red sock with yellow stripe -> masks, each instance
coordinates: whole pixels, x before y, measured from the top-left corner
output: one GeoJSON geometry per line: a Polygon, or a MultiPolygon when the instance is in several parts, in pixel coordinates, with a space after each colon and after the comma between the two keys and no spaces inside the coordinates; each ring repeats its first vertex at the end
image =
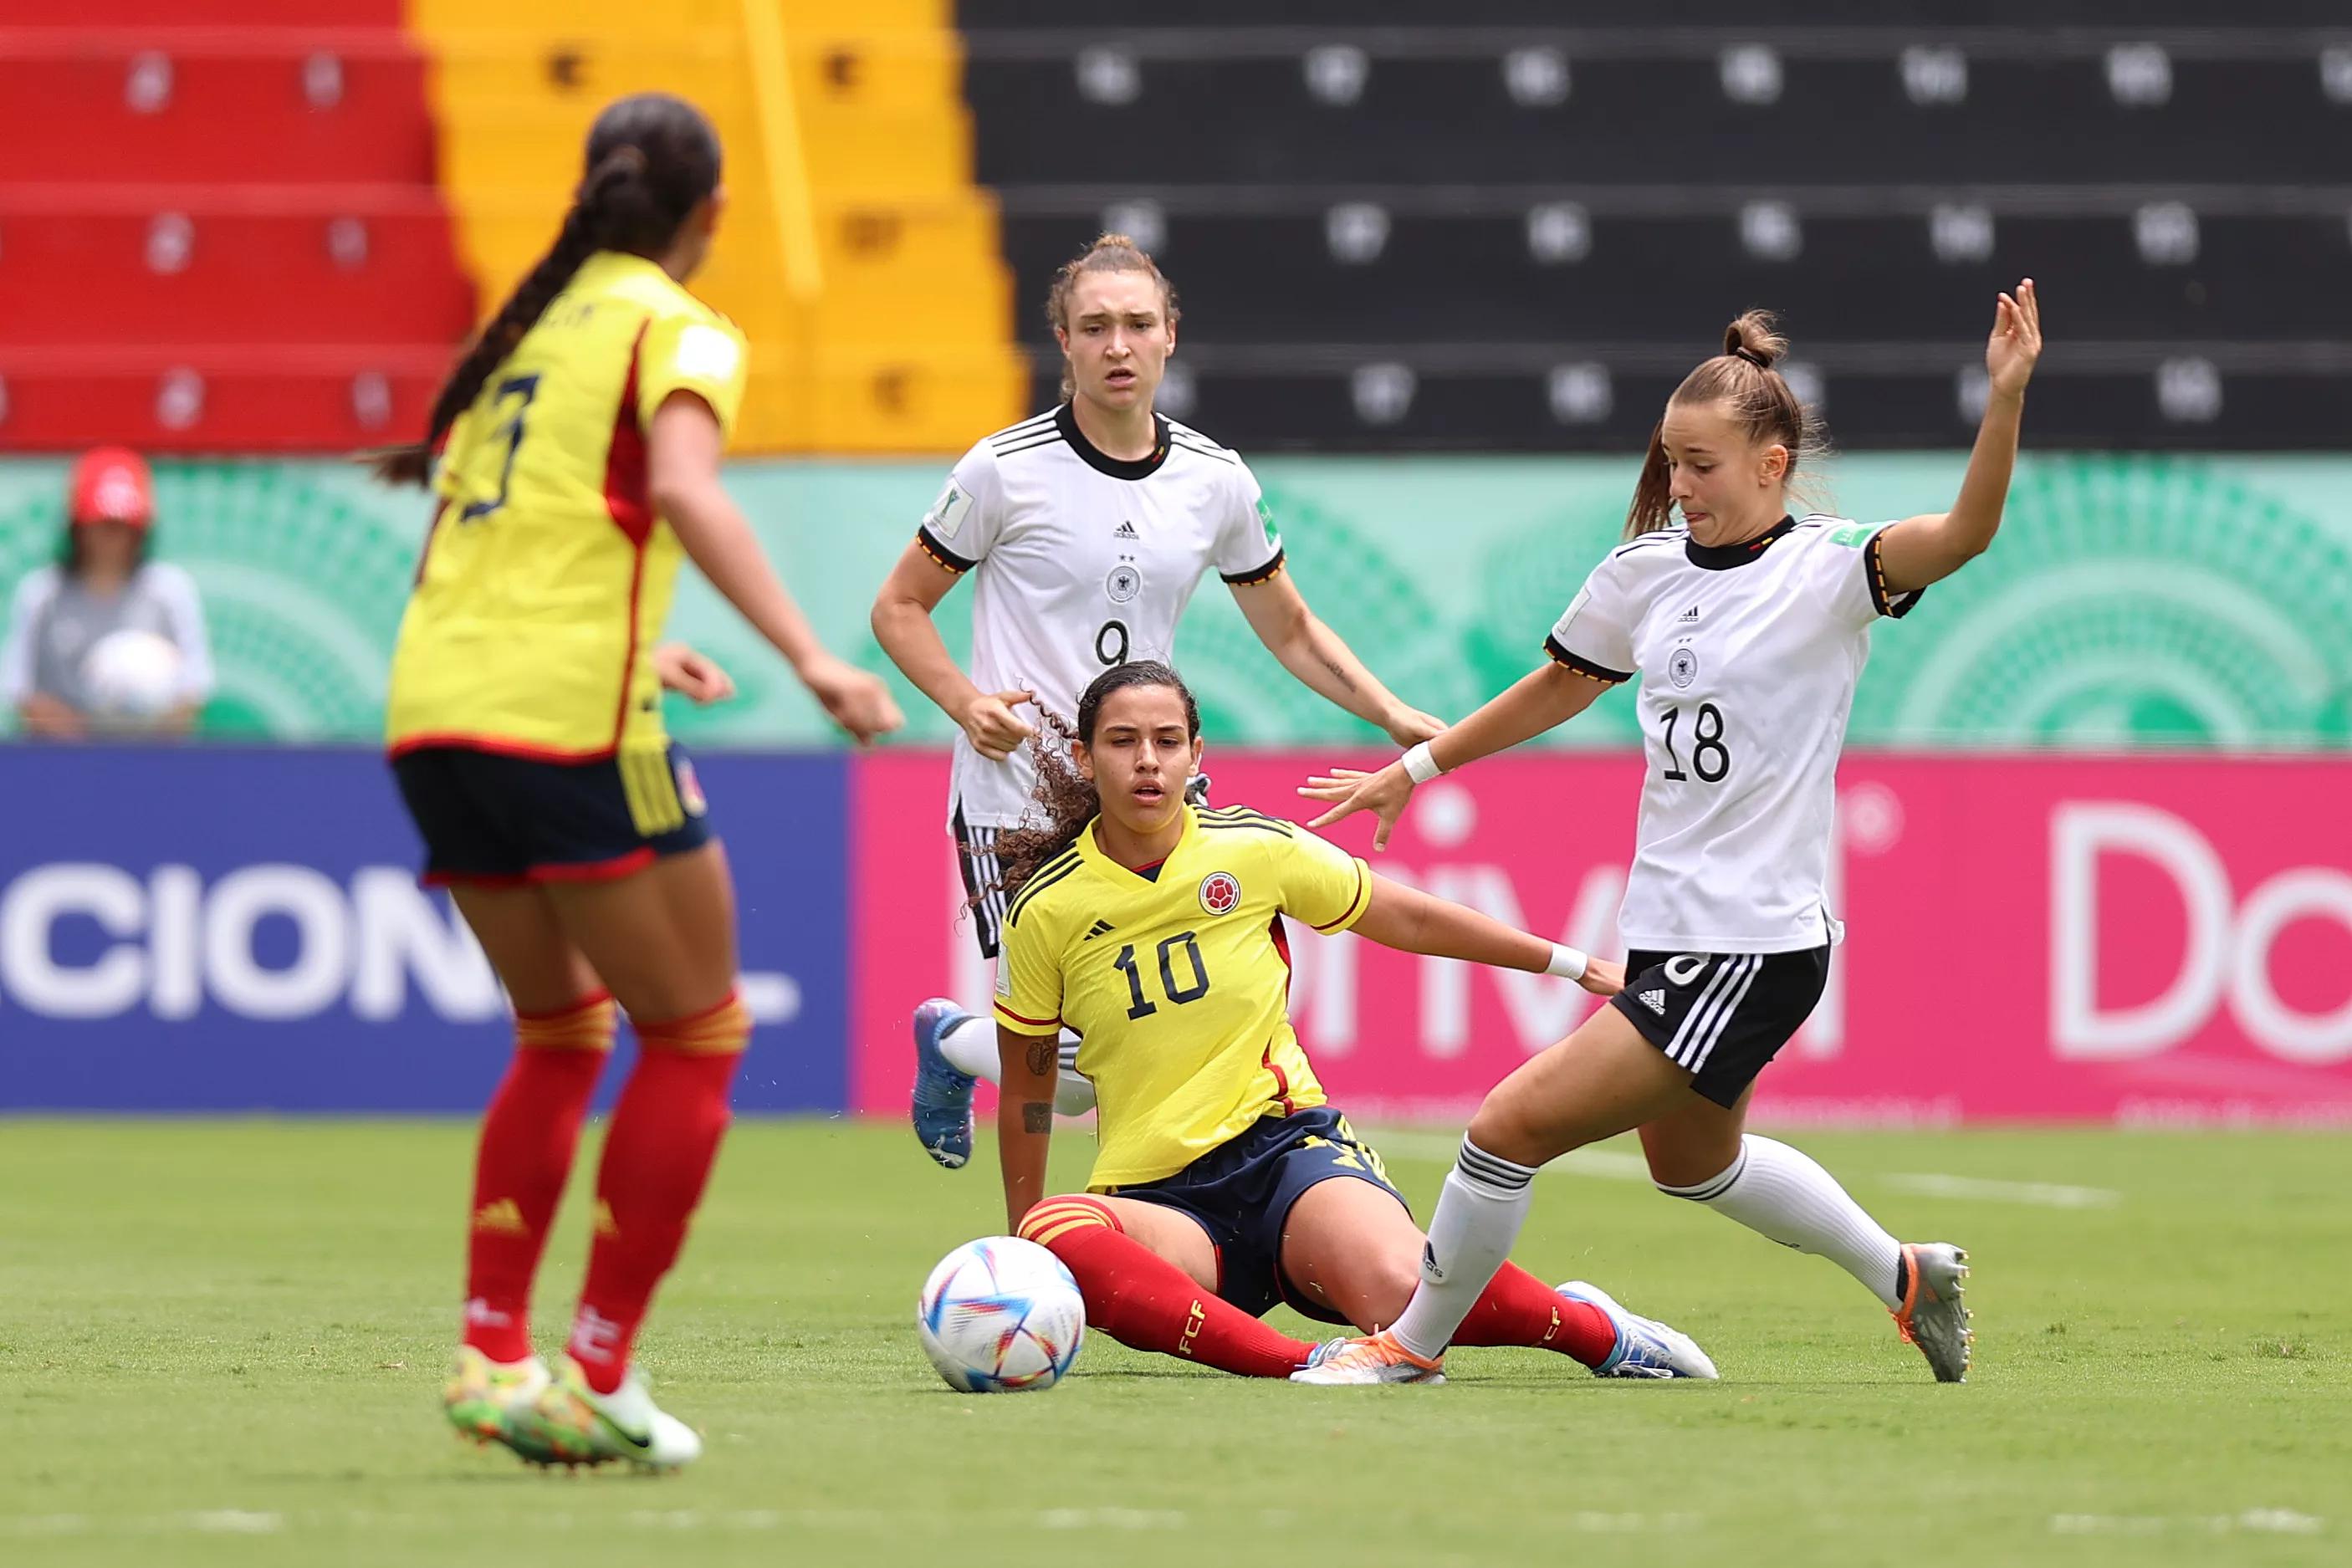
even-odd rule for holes
{"type": "Polygon", "coordinates": [[[1286,1377],[1306,1363],[1313,1346],[1286,1335],[1201,1287],[1181,1269],[1128,1236],[1110,1207],[1087,1195],[1046,1198],[1033,1208],[1021,1226],[1020,1236],[1045,1247],[1071,1270],[1086,1301],[1087,1323],[1131,1348],[1164,1353],[1226,1372],[1255,1377],[1286,1377]]]}
{"type": "Polygon", "coordinates": [[[654,1290],[677,1257],[729,1123],[728,1092],[750,1035],[752,1020],[734,994],[707,1011],[667,1022],[636,1024],[641,1056],[612,1116],[599,1174],[596,1225],[583,1295],[568,1347],[593,1389],[607,1394],[619,1386],[654,1290]]]}
{"type": "Polygon", "coordinates": [[[1594,1304],[1567,1299],[1520,1267],[1507,1261],[1503,1264],[1454,1335],[1451,1343],[1467,1346],[1509,1346],[1549,1349],[1564,1354],[1588,1367],[1597,1366],[1614,1350],[1617,1330],[1608,1315],[1594,1304]]]}
{"type": "Polygon", "coordinates": [[[464,1342],[497,1362],[517,1362],[530,1354],[529,1312],[532,1282],[574,1155],[581,1127],[615,1035],[615,1009],[608,994],[600,991],[555,1012],[516,1016],[516,1054],[484,1117],[478,1149],[468,1245],[464,1342]]]}

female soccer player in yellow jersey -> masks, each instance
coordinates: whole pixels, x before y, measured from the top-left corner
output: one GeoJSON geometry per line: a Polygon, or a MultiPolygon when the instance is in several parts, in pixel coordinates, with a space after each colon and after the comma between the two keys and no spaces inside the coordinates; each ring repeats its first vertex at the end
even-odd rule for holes
{"type": "MultiPolygon", "coordinates": [[[[1380,1160],[1327,1100],[1287,1018],[1286,915],[1328,934],[1349,930],[1398,949],[1566,976],[1605,996],[1622,981],[1619,968],[1385,879],[1301,827],[1239,807],[1205,810],[1183,799],[1202,756],[1196,705],[1167,665],[1138,661],[1097,676],[1078,702],[1072,764],[1038,747],[1040,825],[1000,840],[1008,904],[996,1009],[1003,1081],[1001,1153],[1009,1218],[1020,1234],[1054,1250],[1079,1281],[1090,1323],[1122,1342],[1246,1375],[1288,1376],[1318,1353],[1258,1320],[1278,1300],[1318,1320],[1370,1330],[1392,1320],[1413,1289],[1424,1240],[1380,1160]],[[1044,1184],[1062,1026],[1082,1036],[1076,1065],[1097,1088],[1099,1149],[1087,1194],[1046,1197],[1044,1184]]],[[[1553,1289],[1507,1265],[1480,1297],[1465,1343],[1553,1348],[1607,1376],[1714,1376],[1712,1364],[1685,1334],[1625,1312],[1601,1291],[1578,1281],[1553,1289]]]]}
{"type": "Polygon", "coordinates": [[[552,247],[473,342],[436,399],[425,442],[375,455],[381,476],[433,486],[436,511],[394,653],[388,701],[389,746],[400,790],[426,845],[426,880],[448,885],[516,1009],[518,1050],[485,1118],[476,1169],[463,1344],[445,1403],[454,1424],[541,1462],[681,1465],[699,1454],[695,1433],[655,1406],[628,1357],[653,1291],[676,1258],[728,1122],[728,1092],[752,1021],[736,996],[731,882],[691,768],[665,734],[658,693],[665,683],[703,699],[724,693],[725,676],[688,653],[655,648],[684,556],[786,657],[836,723],[862,742],[903,722],[884,685],[824,650],[719,482],[719,455],[744,392],[746,346],[737,329],[682,288],[707,255],[720,206],[719,145],[703,116],[677,98],[643,94],[607,107],[588,135],[584,176],[552,247]],[[615,1002],[631,1016],[642,1053],[613,1114],[597,1183],[594,1240],[567,1354],[554,1375],[530,1350],[530,1286],[592,1094],[614,1037],[615,1002]]]}

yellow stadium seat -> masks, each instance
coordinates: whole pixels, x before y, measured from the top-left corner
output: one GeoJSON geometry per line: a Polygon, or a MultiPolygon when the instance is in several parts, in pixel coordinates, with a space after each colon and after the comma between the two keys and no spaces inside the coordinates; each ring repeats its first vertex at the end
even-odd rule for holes
{"type": "Polygon", "coordinates": [[[1026,365],[1011,335],[1014,306],[993,197],[972,183],[972,125],[961,95],[962,50],[944,0],[749,0],[772,8],[783,42],[782,79],[754,82],[754,27],[768,21],[743,0],[678,0],[657,14],[607,0],[411,0],[411,24],[433,49],[443,183],[457,218],[461,253],[489,310],[546,249],[581,172],[583,141],[597,110],[618,95],[658,89],[689,99],[709,115],[726,146],[728,207],[711,262],[694,287],[743,327],[755,347],[752,385],[738,442],[743,450],[899,453],[956,450],[1024,413],[1026,365]],[[778,212],[762,110],[789,111],[799,153],[778,212]]]}

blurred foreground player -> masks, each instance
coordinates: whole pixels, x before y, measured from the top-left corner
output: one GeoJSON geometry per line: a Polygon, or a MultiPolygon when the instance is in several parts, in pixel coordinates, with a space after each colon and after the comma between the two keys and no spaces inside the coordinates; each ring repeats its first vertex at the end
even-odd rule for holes
{"type": "Polygon", "coordinates": [[[705,698],[724,693],[724,675],[680,651],[654,652],[683,556],[784,656],[836,723],[862,742],[902,722],[883,685],[823,649],[719,481],[719,459],[745,387],[745,343],[737,329],[680,287],[705,260],[720,209],[719,146],[702,114],[676,98],[642,94],[606,108],[589,134],[583,179],[553,246],[481,332],[440,392],[425,443],[374,455],[382,477],[433,486],[437,509],[394,659],[387,718],[394,772],[426,848],[426,880],[446,885],[505,985],[517,1014],[517,1052],[483,1123],[473,1202],[463,1346],[445,1401],[453,1424],[540,1462],[682,1465],[700,1452],[696,1434],[655,1406],[629,1357],[655,1288],[676,1259],[727,1126],[729,1089],[752,1023],[737,995],[733,887],[690,766],[665,734],[658,691],[665,683],[705,698]],[[592,1095],[614,1038],[615,1001],[631,1018],[642,1052],[614,1110],[597,1180],[594,1239],[566,1354],[552,1375],[530,1346],[530,1287],[592,1095]]]}

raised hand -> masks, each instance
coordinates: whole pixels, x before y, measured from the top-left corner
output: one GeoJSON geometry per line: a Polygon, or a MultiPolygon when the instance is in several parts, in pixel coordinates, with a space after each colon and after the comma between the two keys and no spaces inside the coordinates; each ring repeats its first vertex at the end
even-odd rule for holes
{"type": "Polygon", "coordinates": [[[2021,394],[2028,383],[2043,347],[2034,281],[2028,277],[2021,282],[2014,296],[2005,293],[1999,296],[1995,321],[1988,345],[1986,361],[1991,393],[2012,397],[2021,394]]]}
{"type": "Polygon", "coordinates": [[[1310,829],[1320,829],[1363,810],[1374,812],[1378,820],[1372,848],[1384,851],[1392,830],[1410,800],[1414,784],[1400,761],[1376,772],[1335,768],[1328,776],[1314,776],[1297,791],[1303,797],[1329,803],[1331,808],[1307,824],[1310,829]]]}

